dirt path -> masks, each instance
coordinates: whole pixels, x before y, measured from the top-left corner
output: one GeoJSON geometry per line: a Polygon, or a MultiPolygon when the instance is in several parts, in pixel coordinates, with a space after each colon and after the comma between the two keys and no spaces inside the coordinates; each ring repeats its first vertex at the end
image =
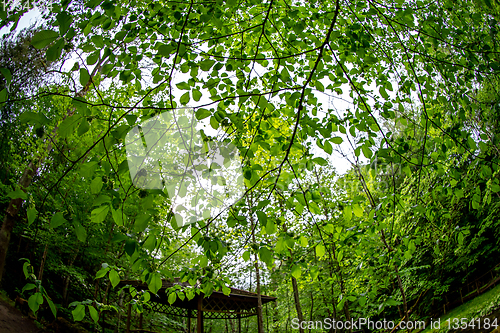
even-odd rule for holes
{"type": "Polygon", "coordinates": [[[20,310],[12,306],[3,300],[0,300],[0,333],[35,333],[42,332],[29,317],[22,314],[20,310]]]}

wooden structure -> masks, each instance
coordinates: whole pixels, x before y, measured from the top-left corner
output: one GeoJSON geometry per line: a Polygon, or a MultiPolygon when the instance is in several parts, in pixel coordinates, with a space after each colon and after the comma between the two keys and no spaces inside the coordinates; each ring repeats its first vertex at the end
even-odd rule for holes
{"type": "MultiPolygon", "coordinates": [[[[195,333],[191,331],[191,319],[196,319],[196,333],[203,333],[204,319],[238,319],[238,332],[241,332],[241,318],[257,315],[258,294],[234,288],[231,288],[230,295],[225,295],[221,292],[215,290],[208,298],[202,293],[196,293],[195,297],[190,300],[186,297],[182,300],[178,297],[172,305],[168,302],[168,294],[164,292],[168,289],[178,284],[184,288],[197,288],[186,282],[180,282],[177,278],[173,281],[162,280],[162,286],[156,295],[152,295],[151,300],[152,310],[156,312],[186,318],[187,321],[188,333],[195,333]]],[[[148,290],[147,284],[137,280],[122,280],[119,284],[123,286],[128,285],[132,286],[138,290],[148,290]]],[[[262,305],[276,300],[276,297],[261,295],[262,305]]],[[[129,304],[127,323],[127,333],[130,333],[130,319],[131,313],[129,304]]],[[[141,317],[141,330],[142,328],[142,315],[141,317]]]]}

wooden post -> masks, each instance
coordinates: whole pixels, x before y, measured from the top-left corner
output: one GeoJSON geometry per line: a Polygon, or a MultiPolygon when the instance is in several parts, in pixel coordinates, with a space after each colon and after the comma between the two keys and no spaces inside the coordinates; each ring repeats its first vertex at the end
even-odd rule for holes
{"type": "Polygon", "coordinates": [[[44,250],[41,262],[38,276],[38,280],[41,281],[42,281],[44,266],[46,259],[48,248],[48,243],[47,243],[44,250]]]}
{"type": "Polygon", "coordinates": [[[479,288],[478,283],[476,280],[476,285],[477,295],[481,294],[479,292],[479,288]]]}
{"type": "Polygon", "coordinates": [[[463,300],[462,292],[462,288],[460,288],[459,291],[460,291],[461,303],[463,304],[464,303],[463,300]]]}
{"type": "Polygon", "coordinates": [[[127,317],[126,332],[129,333],[130,333],[131,314],[131,306],[130,302],[128,306],[127,317]]]}
{"type": "Polygon", "coordinates": [[[443,304],[443,312],[444,310],[443,314],[446,314],[446,304],[443,304]]]}
{"type": "Polygon", "coordinates": [[[238,333],[241,333],[241,315],[239,314],[237,315],[238,321],[238,333]]]}
{"type": "Polygon", "coordinates": [[[202,308],[203,296],[199,295],[198,296],[197,317],[197,333],[204,333],[203,330],[203,313],[202,308]]]}
{"type": "Polygon", "coordinates": [[[187,333],[191,333],[191,309],[188,309],[187,312],[188,317],[187,318],[187,333]]]}

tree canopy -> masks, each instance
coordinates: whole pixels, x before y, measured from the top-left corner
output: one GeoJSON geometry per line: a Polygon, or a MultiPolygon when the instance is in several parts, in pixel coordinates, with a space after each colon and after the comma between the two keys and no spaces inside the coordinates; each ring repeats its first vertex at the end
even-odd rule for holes
{"type": "MultiPolygon", "coordinates": [[[[40,16],[40,25],[19,32],[18,22],[30,6],[0,11],[1,26],[12,30],[0,43],[1,181],[0,193],[3,223],[0,233],[0,277],[4,290],[21,290],[35,312],[45,302],[52,310],[73,312],[71,317],[93,329],[109,320],[120,326],[122,304],[129,303],[141,313],[161,287],[161,280],[178,277],[200,288],[169,291],[169,301],[221,289],[226,294],[232,285],[279,297],[272,309],[259,307],[258,329],[247,323],[248,331],[291,331],[292,319],[355,318],[427,319],[441,310],[447,294],[498,265],[499,213],[499,115],[500,5],[496,0],[336,1],[251,0],[177,1],[67,0],[51,4],[40,16]],[[136,140],[137,150],[156,144],[164,159],[159,166],[155,158],[131,161],[130,138],[136,140]],[[146,281],[149,291],[138,293],[117,287],[125,278],[146,281]],[[141,186],[138,179],[153,170],[167,176],[153,186],[141,186]],[[240,195],[215,213],[216,202],[240,195]],[[191,185],[204,178],[212,193],[191,185]],[[201,125],[196,135],[184,136],[193,123],[201,125]],[[188,216],[181,212],[201,204],[204,208],[188,216]],[[238,163],[230,175],[223,172],[231,160],[238,163]],[[179,151],[197,152],[198,164],[179,151]],[[338,172],[340,158],[349,164],[347,172],[338,172]],[[222,160],[208,155],[209,147],[215,147],[222,160]],[[156,121],[174,116],[168,125],[156,121]],[[181,171],[191,164],[191,173],[181,171]]],[[[152,315],[149,322],[176,331],[182,323],[152,315]]]]}

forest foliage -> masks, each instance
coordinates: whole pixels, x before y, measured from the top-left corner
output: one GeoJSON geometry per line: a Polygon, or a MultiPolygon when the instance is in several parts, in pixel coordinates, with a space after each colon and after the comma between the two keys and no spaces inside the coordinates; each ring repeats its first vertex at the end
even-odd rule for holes
{"type": "MultiPolygon", "coordinates": [[[[496,266],[499,258],[500,175],[499,4],[496,0],[444,0],[322,1],[252,0],[178,1],[64,0],[42,13],[38,26],[23,30],[16,24],[29,8],[1,11],[2,27],[11,29],[0,45],[1,160],[0,169],[0,201],[3,223],[0,233],[0,274],[3,290],[24,295],[35,312],[45,304],[92,329],[108,321],[118,326],[129,302],[137,313],[145,311],[164,279],[180,278],[199,288],[169,290],[169,301],[236,287],[278,297],[277,303],[259,310],[260,324],[247,323],[249,331],[291,331],[291,319],[356,318],[426,319],[441,312],[448,294],[496,266]],[[230,142],[237,150],[244,190],[240,199],[218,215],[202,217],[194,223],[180,223],[167,189],[140,188],[131,177],[125,137],[135,126],[182,107],[191,107],[197,120],[208,128],[200,134],[203,142],[230,142]],[[137,293],[119,286],[121,279],[147,282],[148,291],[137,293]],[[339,158],[349,162],[348,171],[338,172],[339,158]]],[[[150,323],[176,332],[183,323],[150,314],[150,323]]],[[[189,199],[196,194],[186,191],[178,196],[189,199]]]]}

